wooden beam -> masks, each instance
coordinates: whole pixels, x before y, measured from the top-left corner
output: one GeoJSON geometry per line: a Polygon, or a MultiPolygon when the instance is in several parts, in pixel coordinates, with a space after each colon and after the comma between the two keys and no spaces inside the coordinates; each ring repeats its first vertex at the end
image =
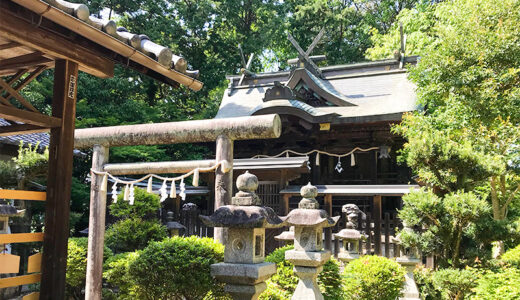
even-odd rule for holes
{"type": "Polygon", "coordinates": [[[26,77],[17,85],[14,88],[14,90],[19,91],[22,89],[29,83],[45,70],[48,68],[46,65],[41,65],[43,66],[39,66],[32,72],[26,77]]]}
{"type": "MultiPolygon", "coordinates": [[[[20,78],[27,72],[27,69],[24,69],[20,70],[10,78],[7,82],[8,85],[12,85],[14,83],[20,78]]],[[[3,98],[1,95],[3,93],[4,89],[3,87],[0,87],[0,103],[1,102],[6,105],[9,106],[13,106],[8,100],[8,99],[3,98]]]]}
{"type": "Polygon", "coordinates": [[[43,239],[44,233],[39,232],[41,233],[26,233],[4,234],[0,234],[0,244],[20,243],[35,242],[39,242],[43,241],[43,239]]]}
{"type": "Polygon", "coordinates": [[[42,127],[29,124],[16,124],[18,125],[4,126],[0,126],[0,137],[2,136],[6,136],[24,134],[36,133],[47,132],[49,131],[49,128],[44,128],[42,127]]]}
{"type": "Polygon", "coordinates": [[[0,50],[10,49],[13,48],[22,46],[18,43],[14,42],[10,42],[0,45],[0,50]]]}
{"type": "Polygon", "coordinates": [[[8,84],[0,78],[0,86],[4,88],[8,93],[22,104],[25,108],[34,112],[39,112],[35,107],[14,89],[8,84]]]}
{"type": "MultiPolygon", "coordinates": [[[[96,300],[101,300],[102,292],[103,254],[106,212],[106,191],[100,190],[104,176],[101,176],[93,174],[91,182],[90,197],[89,232],[88,233],[88,246],[85,293],[85,299],[96,300]]],[[[92,169],[96,171],[103,171],[103,166],[108,162],[109,154],[109,148],[95,144],[93,151],[92,160],[92,169]]]]}
{"type": "Polygon", "coordinates": [[[0,279],[0,289],[11,287],[36,283],[40,282],[41,278],[41,274],[32,274],[28,275],[19,276],[4,278],[0,279]]]}
{"type": "Polygon", "coordinates": [[[71,192],[75,118],[76,112],[76,103],[78,64],[71,61],[57,60],[55,68],[52,113],[53,117],[62,119],[61,127],[51,129],[49,153],[49,168],[47,180],[47,198],[45,216],[45,233],[43,246],[42,269],[42,279],[40,293],[40,300],[48,300],[65,299],[65,280],[67,256],[67,245],[69,233],[70,200],[71,192]]]}
{"type": "MultiPolygon", "coordinates": [[[[332,250],[332,227],[326,227],[328,228],[324,228],[325,236],[325,249],[328,250],[332,250]]],[[[325,210],[326,210],[330,217],[332,217],[332,194],[326,194],[324,197],[325,210]]]]}
{"type": "Polygon", "coordinates": [[[9,13],[9,10],[2,8],[5,12],[0,19],[0,36],[16,42],[51,56],[72,61],[82,66],[81,69],[90,74],[101,78],[113,77],[114,71],[114,62],[93,53],[89,50],[82,47],[62,37],[55,33],[44,30],[40,27],[36,27],[25,20],[16,17],[9,13]]]}
{"type": "Polygon", "coordinates": [[[20,190],[16,190],[0,189],[0,199],[26,200],[41,201],[45,201],[46,199],[46,192],[30,191],[20,190]]]}
{"type": "Polygon", "coordinates": [[[6,119],[25,123],[39,126],[49,128],[59,127],[61,123],[61,119],[54,117],[35,112],[28,111],[19,109],[14,107],[2,106],[0,110],[0,117],[6,119]]]}
{"type": "Polygon", "coordinates": [[[8,59],[4,59],[0,61],[0,70],[6,70],[23,68],[27,68],[39,65],[47,64],[53,61],[52,60],[43,56],[42,57],[42,52],[37,51],[32,53],[31,53],[14,57],[8,59]]]}
{"type": "Polygon", "coordinates": [[[373,197],[373,208],[372,215],[374,219],[374,234],[375,254],[377,255],[381,255],[381,230],[382,208],[382,197],[381,195],[377,195],[373,197]]]}

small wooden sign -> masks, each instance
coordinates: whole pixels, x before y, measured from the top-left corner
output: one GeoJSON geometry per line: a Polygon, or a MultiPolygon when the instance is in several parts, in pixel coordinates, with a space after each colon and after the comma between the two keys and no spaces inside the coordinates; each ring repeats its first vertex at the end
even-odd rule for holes
{"type": "Polygon", "coordinates": [[[42,255],[41,253],[37,253],[28,257],[28,268],[27,272],[30,273],[40,272],[41,270],[41,265],[42,255]]]}
{"type": "Polygon", "coordinates": [[[22,300],[38,300],[39,298],[40,293],[38,292],[34,292],[32,293],[27,295],[22,298],[22,300]]]}
{"type": "Polygon", "coordinates": [[[5,253],[1,253],[0,256],[0,272],[1,274],[14,273],[19,273],[20,257],[20,256],[5,253]]]}
{"type": "Polygon", "coordinates": [[[330,129],[330,123],[322,123],[318,124],[320,125],[320,131],[329,131],[330,129]]]}

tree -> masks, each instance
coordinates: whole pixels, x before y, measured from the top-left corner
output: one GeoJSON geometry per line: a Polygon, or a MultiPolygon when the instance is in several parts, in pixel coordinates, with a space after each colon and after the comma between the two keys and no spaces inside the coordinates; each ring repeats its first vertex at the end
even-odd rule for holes
{"type": "Polygon", "coordinates": [[[436,5],[434,13],[435,24],[431,30],[435,35],[436,42],[424,47],[423,56],[417,66],[411,69],[410,77],[417,85],[418,100],[425,110],[404,116],[402,123],[394,128],[395,132],[402,135],[408,140],[402,152],[403,158],[419,176],[419,180],[433,187],[440,196],[459,191],[469,192],[475,189],[488,190],[494,221],[506,220],[510,203],[519,198],[520,186],[519,166],[520,116],[520,31],[517,25],[520,21],[520,1],[512,0],[497,2],[486,0],[455,0],[436,5]]]}

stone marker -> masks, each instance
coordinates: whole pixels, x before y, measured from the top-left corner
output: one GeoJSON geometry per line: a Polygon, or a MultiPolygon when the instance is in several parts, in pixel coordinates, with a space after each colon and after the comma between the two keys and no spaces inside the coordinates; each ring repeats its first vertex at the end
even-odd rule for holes
{"type": "Polygon", "coordinates": [[[225,290],[236,300],[243,300],[258,299],[259,296],[267,287],[264,281],[276,272],[276,264],[264,262],[265,254],[265,228],[276,228],[284,226],[284,222],[271,208],[258,206],[262,203],[255,192],[258,186],[258,178],[254,175],[247,172],[238,176],[236,184],[239,191],[232,199],[231,205],[220,206],[211,216],[199,216],[207,226],[228,228],[227,232],[228,236],[225,240],[224,262],[211,265],[211,274],[218,280],[225,283],[225,290]]]}
{"type": "Polygon", "coordinates": [[[341,216],[330,218],[326,211],[319,209],[319,205],[315,198],[318,195],[317,188],[309,183],[307,186],[302,187],[300,191],[302,198],[297,209],[291,211],[284,220],[289,225],[294,226],[294,250],[290,250],[285,253],[285,259],[294,264],[294,272],[300,279],[291,300],[307,300],[324,299],[320,291],[316,281],[317,276],[323,269],[323,265],[331,258],[331,252],[327,250],[323,250],[323,228],[334,226],[341,216]]]}

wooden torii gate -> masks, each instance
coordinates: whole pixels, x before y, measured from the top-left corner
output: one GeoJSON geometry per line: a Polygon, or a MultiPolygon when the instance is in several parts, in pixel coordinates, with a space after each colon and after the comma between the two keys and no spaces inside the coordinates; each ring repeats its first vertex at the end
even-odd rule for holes
{"type": "MultiPolygon", "coordinates": [[[[86,129],[75,130],[75,147],[79,149],[93,147],[92,170],[104,172],[108,161],[110,147],[119,146],[144,145],[207,142],[216,141],[216,163],[226,160],[229,164],[224,164],[217,168],[215,182],[215,209],[231,202],[232,185],[233,141],[239,140],[278,138],[281,133],[281,121],[279,115],[264,115],[261,116],[163,123],[120,126],[86,129]]],[[[106,191],[100,191],[103,177],[92,174],[89,224],[87,270],[85,295],[88,300],[101,300],[103,254],[106,208],[106,191]]],[[[173,173],[192,167],[207,167],[207,161],[191,161],[184,164],[160,163],[151,163],[148,169],[143,168],[143,163],[136,163],[134,169],[126,163],[126,172],[134,174],[141,172],[173,173]]],[[[222,232],[215,230],[215,238],[222,241],[223,237],[222,232]]]]}

